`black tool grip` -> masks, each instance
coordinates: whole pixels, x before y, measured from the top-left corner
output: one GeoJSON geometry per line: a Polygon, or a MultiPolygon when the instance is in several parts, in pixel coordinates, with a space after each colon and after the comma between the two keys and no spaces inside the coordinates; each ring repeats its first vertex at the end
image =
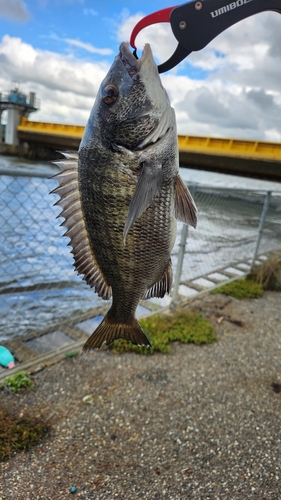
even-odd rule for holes
{"type": "Polygon", "coordinates": [[[281,0],[238,0],[231,2],[228,0],[203,0],[199,1],[192,1],[175,8],[171,13],[170,17],[170,21],[173,32],[180,45],[181,45],[190,52],[200,50],[206,46],[209,42],[222,32],[231,26],[240,21],[255,14],[265,11],[275,11],[281,13],[281,0]]]}

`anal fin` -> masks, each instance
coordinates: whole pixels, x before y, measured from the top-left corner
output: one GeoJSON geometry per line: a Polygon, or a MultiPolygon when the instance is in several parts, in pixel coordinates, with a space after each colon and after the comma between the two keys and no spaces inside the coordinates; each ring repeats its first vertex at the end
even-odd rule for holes
{"type": "Polygon", "coordinates": [[[170,293],[170,292],[172,285],[173,274],[172,271],[172,267],[171,258],[163,274],[162,278],[151,286],[144,295],[143,298],[145,300],[155,297],[163,298],[166,293],[170,293]]]}

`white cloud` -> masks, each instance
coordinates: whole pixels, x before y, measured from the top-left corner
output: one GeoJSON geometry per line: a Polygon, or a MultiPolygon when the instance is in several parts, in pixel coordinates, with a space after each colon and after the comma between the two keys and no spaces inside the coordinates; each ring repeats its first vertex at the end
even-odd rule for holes
{"type": "Polygon", "coordinates": [[[41,110],[34,115],[34,119],[44,121],[85,124],[87,120],[98,89],[103,78],[108,70],[109,66],[106,62],[96,63],[81,61],[73,57],[35,49],[30,45],[25,43],[19,38],[15,38],[5,35],[0,44],[0,63],[1,67],[0,86],[1,90],[9,89],[11,81],[25,82],[26,92],[35,91],[41,102],[41,110]]]}
{"type": "Polygon", "coordinates": [[[0,17],[1,17],[14,21],[22,22],[27,20],[31,17],[27,9],[25,2],[22,0],[0,0],[0,17]]]}
{"type": "Polygon", "coordinates": [[[107,56],[105,55],[110,55],[114,52],[111,49],[107,48],[97,48],[92,45],[88,43],[85,43],[81,41],[75,39],[71,39],[65,38],[67,39],[60,39],[68,44],[74,46],[81,48],[91,53],[95,53],[97,54],[107,56]]]}

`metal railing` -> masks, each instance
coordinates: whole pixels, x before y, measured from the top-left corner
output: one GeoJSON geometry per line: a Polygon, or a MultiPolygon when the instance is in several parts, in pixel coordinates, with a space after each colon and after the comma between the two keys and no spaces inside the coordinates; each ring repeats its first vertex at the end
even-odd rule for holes
{"type": "Polygon", "coordinates": [[[7,93],[0,93],[0,105],[5,103],[6,104],[17,104],[21,106],[25,106],[34,108],[39,109],[40,107],[40,101],[41,100],[36,97],[30,95],[26,95],[22,93],[18,92],[12,93],[14,92],[11,92],[7,93]]]}
{"type": "MultiPolygon", "coordinates": [[[[36,173],[7,170],[0,173],[0,340],[42,329],[73,317],[78,318],[91,309],[105,304],[74,271],[72,255],[68,246],[69,239],[61,237],[66,230],[60,226],[63,219],[57,218],[61,209],[53,204],[59,199],[55,194],[48,194],[57,184],[56,180],[47,178],[45,173],[36,173]]],[[[188,283],[197,281],[239,261],[251,264],[258,254],[281,249],[281,192],[252,191],[246,190],[215,188],[198,185],[190,188],[198,208],[198,226],[196,230],[179,223],[176,242],[172,255],[175,280],[172,299],[176,302],[184,287],[188,287],[188,283]]]]}

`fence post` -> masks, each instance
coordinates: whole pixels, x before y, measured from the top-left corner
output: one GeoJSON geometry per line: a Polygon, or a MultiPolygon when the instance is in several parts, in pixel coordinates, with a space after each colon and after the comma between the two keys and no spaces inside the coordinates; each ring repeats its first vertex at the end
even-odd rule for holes
{"type": "MultiPolygon", "coordinates": [[[[174,283],[172,295],[172,305],[176,305],[178,301],[178,289],[180,284],[180,280],[182,272],[183,263],[185,252],[186,243],[188,234],[188,225],[184,223],[182,229],[181,234],[181,238],[179,246],[178,258],[174,283]]],[[[189,189],[190,193],[193,198],[196,191],[196,185],[191,185],[189,189]]]]}
{"type": "Polygon", "coordinates": [[[253,269],[258,252],[260,242],[264,226],[266,216],[269,205],[271,195],[272,191],[267,191],[262,211],[258,230],[258,234],[257,238],[256,245],[252,262],[251,269],[253,269]]]}

